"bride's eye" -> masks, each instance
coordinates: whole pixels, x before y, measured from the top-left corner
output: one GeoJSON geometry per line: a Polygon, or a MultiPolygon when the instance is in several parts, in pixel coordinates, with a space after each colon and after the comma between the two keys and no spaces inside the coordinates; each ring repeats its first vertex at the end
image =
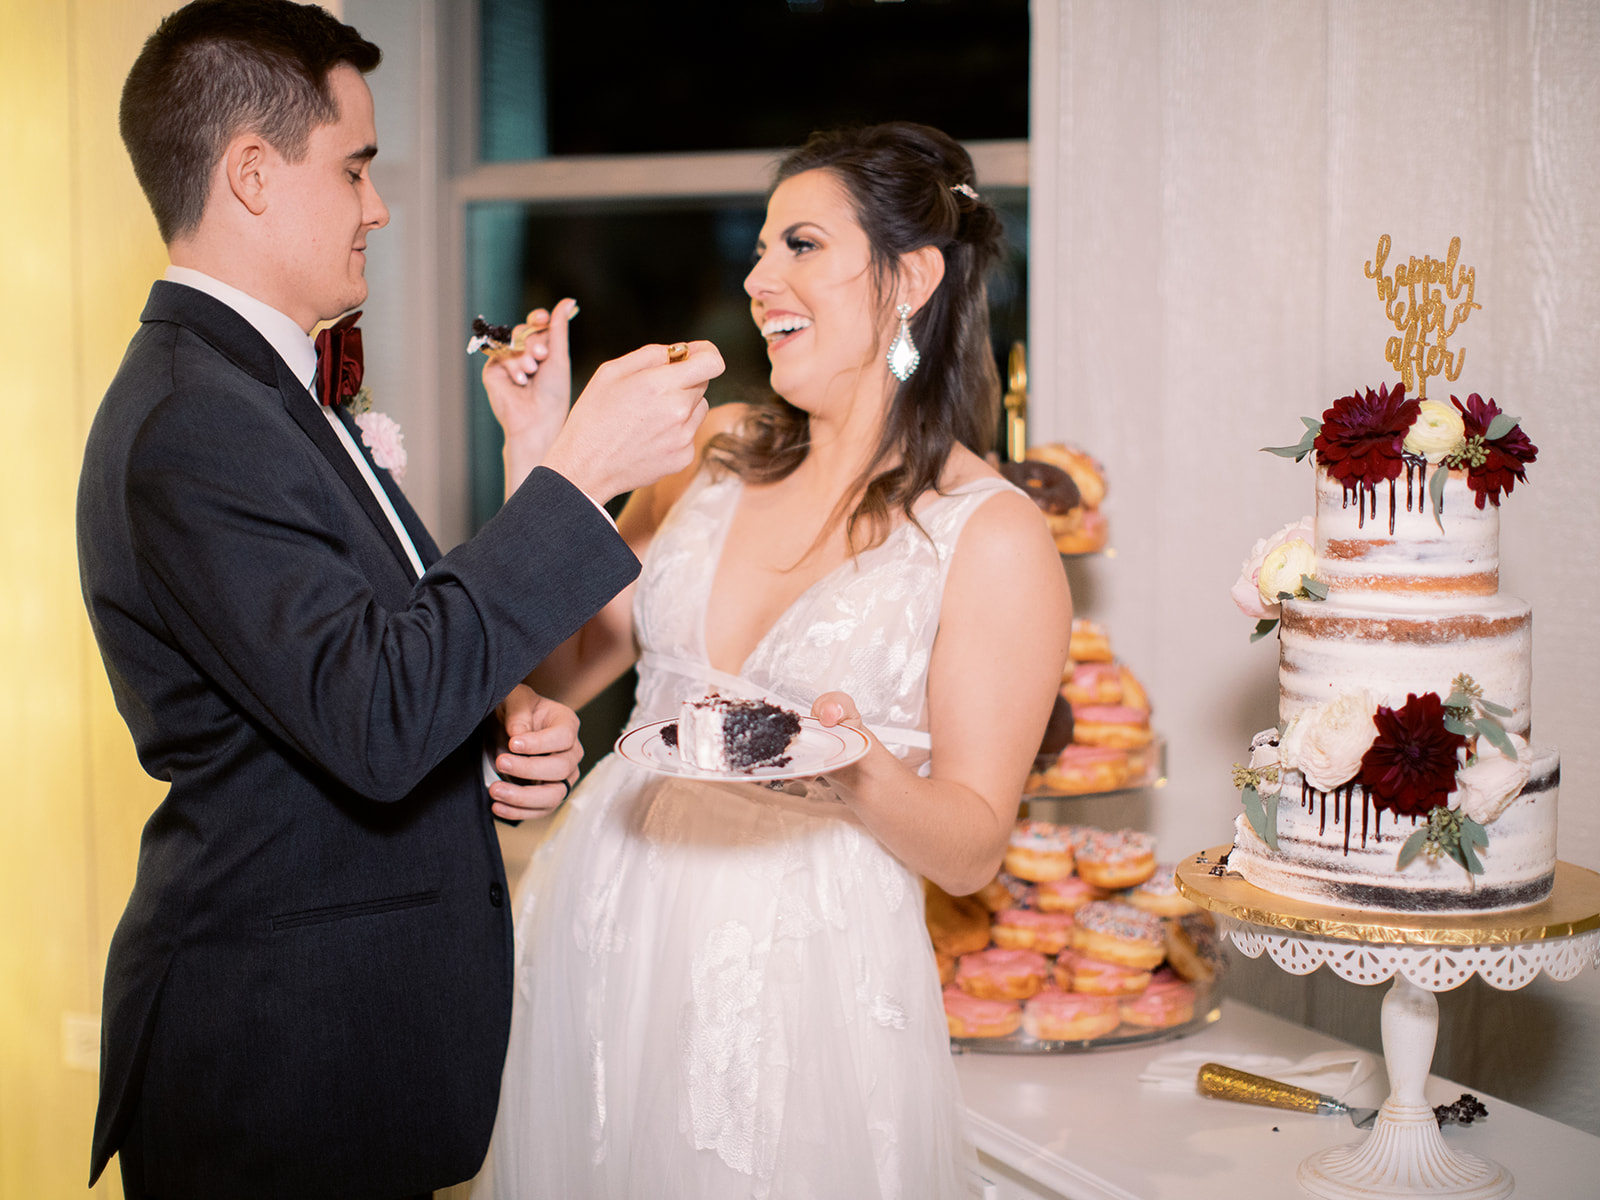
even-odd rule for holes
{"type": "Polygon", "coordinates": [[[786,244],[792,253],[799,255],[818,248],[817,243],[806,238],[797,235],[786,238],[786,244]]]}

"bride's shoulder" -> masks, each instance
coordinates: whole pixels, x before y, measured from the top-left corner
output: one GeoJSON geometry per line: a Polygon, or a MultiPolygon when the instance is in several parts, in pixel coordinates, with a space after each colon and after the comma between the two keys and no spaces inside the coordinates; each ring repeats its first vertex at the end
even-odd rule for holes
{"type": "Polygon", "coordinates": [[[977,536],[962,538],[962,544],[980,543],[986,549],[980,553],[998,551],[1002,554],[1023,552],[1047,562],[1057,562],[1057,555],[1044,518],[1034,502],[1008,482],[993,465],[964,447],[957,447],[951,454],[940,480],[940,491],[946,494],[984,481],[1000,485],[987,492],[967,520],[964,531],[977,536]]]}

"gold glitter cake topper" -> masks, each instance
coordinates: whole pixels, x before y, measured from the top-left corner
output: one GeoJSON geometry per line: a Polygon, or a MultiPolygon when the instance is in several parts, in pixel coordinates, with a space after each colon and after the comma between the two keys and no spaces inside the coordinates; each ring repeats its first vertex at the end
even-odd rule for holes
{"type": "Polygon", "coordinates": [[[1442,373],[1448,381],[1458,380],[1464,363],[1465,348],[1449,349],[1448,340],[1474,309],[1483,307],[1474,301],[1475,269],[1458,265],[1461,237],[1452,238],[1445,259],[1411,257],[1406,264],[1396,264],[1391,274],[1384,273],[1391,245],[1388,233],[1379,237],[1374,259],[1364,264],[1365,277],[1376,280],[1378,295],[1385,305],[1385,314],[1399,333],[1387,340],[1384,359],[1399,371],[1406,391],[1419,398],[1426,398],[1426,380],[1442,373]],[[1457,301],[1452,310],[1445,301],[1457,301]]]}

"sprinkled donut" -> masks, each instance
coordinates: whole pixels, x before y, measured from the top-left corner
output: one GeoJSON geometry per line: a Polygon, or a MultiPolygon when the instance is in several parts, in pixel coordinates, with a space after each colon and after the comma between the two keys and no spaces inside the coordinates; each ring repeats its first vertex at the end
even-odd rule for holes
{"type": "Polygon", "coordinates": [[[1074,915],[1072,947],[1088,957],[1127,967],[1149,970],[1159,965],[1165,956],[1165,932],[1160,919],[1124,904],[1113,901],[1099,901],[1083,906],[1074,915]]]}
{"type": "Polygon", "coordinates": [[[1149,835],[1133,830],[1122,830],[1114,832],[1099,831],[1076,849],[1078,874],[1092,885],[1108,891],[1119,891],[1142,884],[1155,873],[1154,841],[1149,835]]]}
{"type": "Polygon", "coordinates": [[[1070,843],[1056,826],[1047,822],[1026,820],[1019,823],[1012,832],[1005,857],[1005,869],[1012,874],[1033,882],[1043,882],[1068,877],[1073,871],[1073,855],[1070,843]]]}
{"type": "Polygon", "coordinates": [[[1159,864],[1150,878],[1123,893],[1119,898],[1141,910],[1158,916],[1173,917],[1196,912],[1197,906],[1181,895],[1176,885],[1175,868],[1174,864],[1159,864]]]}

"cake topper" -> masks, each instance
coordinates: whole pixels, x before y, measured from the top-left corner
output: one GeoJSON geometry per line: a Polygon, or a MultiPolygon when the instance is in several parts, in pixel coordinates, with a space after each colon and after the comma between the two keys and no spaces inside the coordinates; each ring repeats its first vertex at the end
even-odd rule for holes
{"type": "Polygon", "coordinates": [[[1451,383],[1458,379],[1464,364],[1465,348],[1449,349],[1448,340],[1473,311],[1482,307],[1474,301],[1475,269],[1458,264],[1461,237],[1452,237],[1444,260],[1411,256],[1406,264],[1396,264],[1391,274],[1384,273],[1391,246],[1391,237],[1386,233],[1378,239],[1375,257],[1364,265],[1365,276],[1376,281],[1378,296],[1398,334],[1387,339],[1384,359],[1399,372],[1406,391],[1425,399],[1427,378],[1441,374],[1451,383]],[[1452,309],[1446,300],[1457,301],[1452,309]]]}

